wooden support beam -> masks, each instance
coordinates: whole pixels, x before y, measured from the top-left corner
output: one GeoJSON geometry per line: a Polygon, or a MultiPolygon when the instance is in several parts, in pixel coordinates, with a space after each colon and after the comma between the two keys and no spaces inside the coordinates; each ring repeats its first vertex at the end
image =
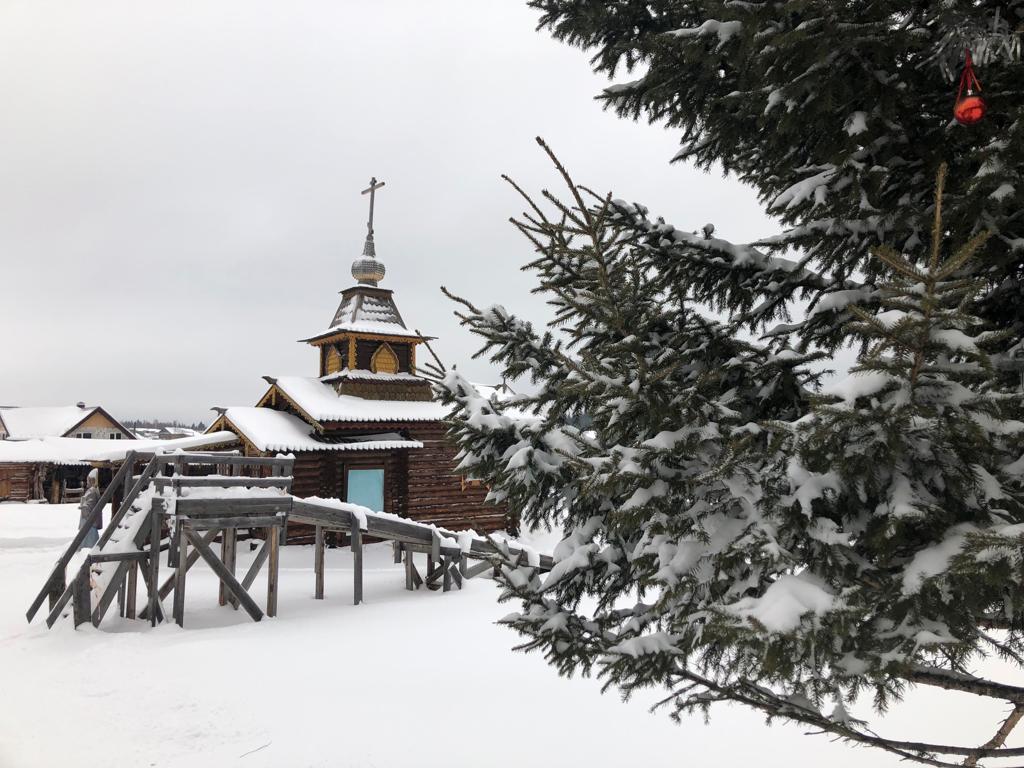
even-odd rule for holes
{"type": "Polygon", "coordinates": [[[324,598],[325,540],[323,526],[317,525],[315,528],[315,559],[314,563],[315,577],[315,593],[314,598],[320,600],[324,598]]]}
{"type": "MultiPolygon", "coordinates": [[[[175,578],[175,574],[172,573],[164,582],[159,589],[158,595],[161,600],[166,598],[173,591],[175,578]]],[[[190,569],[200,558],[198,551],[193,548],[188,554],[186,560],[186,567],[190,569]]],[[[209,544],[215,539],[218,531],[214,530],[205,533],[203,537],[204,541],[209,544]]],[[[139,619],[146,619],[149,615],[148,606],[139,613],[139,619]]]]}
{"type": "Polygon", "coordinates": [[[493,569],[493,567],[490,561],[483,561],[467,568],[464,574],[465,579],[473,578],[493,569]]]}
{"type": "MultiPolygon", "coordinates": [[[[237,558],[237,529],[229,528],[221,531],[221,558],[224,563],[226,568],[234,575],[235,574],[237,558]]],[[[228,592],[223,583],[219,583],[218,605],[223,606],[228,603],[228,592]]],[[[213,531],[213,535],[216,536],[216,531],[213,531]]]]}
{"type": "Polygon", "coordinates": [[[393,562],[396,564],[400,564],[402,561],[402,543],[397,540],[392,540],[393,556],[393,562]]]}
{"type": "Polygon", "coordinates": [[[447,557],[441,557],[442,583],[442,588],[444,592],[450,591],[452,579],[451,576],[451,560],[447,557]]]}
{"type": "Polygon", "coordinates": [[[89,579],[90,563],[87,557],[85,563],[76,575],[71,585],[72,595],[73,622],[75,628],[91,620],[91,593],[89,579]]]}
{"type": "MultiPolygon", "coordinates": [[[[162,613],[160,606],[159,583],[159,570],[161,527],[161,518],[159,512],[154,509],[151,513],[150,544],[147,585],[149,595],[148,606],[148,614],[152,628],[156,626],[158,620],[157,615],[162,613]]],[[[161,614],[160,619],[164,619],[161,614]]]]}
{"type": "Polygon", "coordinates": [[[279,529],[285,518],[276,515],[217,517],[197,517],[189,515],[182,515],[188,522],[188,527],[194,531],[219,530],[229,528],[265,528],[272,527],[279,529]]]}
{"type": "Polygon", "coordinates": [[[262,618],[263,614],[259,607],[248,593],[236,579],[224,566],[201,537],[194,534],[185,527],[185,534],[190,543],[199,551],[201,556],[214,571],[217,576],[224,582],[254,621],[258,621],[262,618]]]}
{"type": "Polygon", "coordinates": [[[113,574],[110,578],[105,589],[100,597],[98,602],[92,613],[92,622],[94,626],[98,627],[109,607],[120,590],[120,585],[127,575],[128,561],[121,561],[116,563],[113,574]]]}
{"type": "Polygon", "coordinates": [[[415,587],[413,574],[414,572],[414,568],[412,560],[413,556],[412,552],[407,550],[404,552],[405,574],[405,590],[413,591],[415,587]]]}
{"type": "Polygon", "coordinates": [[[248,590],[254,582],[257,575],[262,566],[266,561],[269,555],[269,541],[265,541],[263,545],[255,558],[242,582],[243,589],[248,590]]]}
{"type": "Polygon", "coordinates": [[[458,564],[453,562],[449,568],[451,582],[460,590],[463,588],[463,578],[459,568],[458,564]]]}
{"type": "Polygon", "coordinates": [[[125,617],[129,619],[136,619],[139,564],[139,560],[135,560],[130,563],[127,579],[127,591],[125,609],[125,617]]]}
{"type": "Polygon", "coordinates": [[[357,521],[354,520],[352,525],[351,534],[351,546],[353,557],[353,600],[355,605],[359,605],[363,600],[363,559],[362,532],[357,521]]]}
{"type": "Polygon", "coordinates": [[[269,527],[267,531],[267,545],[269,549],[267,598],[267,607],[266,612],[268,617],[275,617],[277,613],[278,597],[278,580],[279,562],[280,532],[278,527],[269,527]]]}
{"type": "Polygon", "coordinates": [[[188,569],[187,564],[187,557],[188,539],[186,535],[186,528],[183,521],[179,520],[173,535],[176,542],[175,548],[178,553],[178,565],[175,572],[174,593],[172,616],[179,627],[184,627],[185,588],[188,569]]]}

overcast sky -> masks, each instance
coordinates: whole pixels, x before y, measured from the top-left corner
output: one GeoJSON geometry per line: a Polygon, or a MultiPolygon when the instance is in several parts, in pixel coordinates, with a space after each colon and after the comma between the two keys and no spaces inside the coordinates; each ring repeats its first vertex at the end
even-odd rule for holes
{"type": "Polygon", "coordinates": [[[377,252],[407,323],[439,338],[437,351],[482,382],[496,378],[486,362],[468,360],[477,343],[458,325],[437,286],[444,284],[480,304],[500,303],[530,319],[546,317],[539,298],[528,295],[533,279],[518,269],[533,252],[507,221],[522,206],[498,175],[507,172],[531,191],[558,182],[533,137],[544,135],[579,181],[646,204],[681,228],[697,229],[710,220],[721,237],[743,242],[778,231],[749,190],[734,180],[669,162],[678,144],[672,132],[618,119],[592,99],[604,84],[589,68],[588,55],[535,30],[536,15],[519,0],[342,2],[232,0],[166,3],[7,1],[0,4],[0,405],[103,404],[117,416],[208,419],[210,406],[254,404],[265,388],[261,375],[316,375],[317,352],[295,341],[327,328],[365,238],[366,199],[359,194],[372,174],[388,184],[377,196],[377,252]]]}

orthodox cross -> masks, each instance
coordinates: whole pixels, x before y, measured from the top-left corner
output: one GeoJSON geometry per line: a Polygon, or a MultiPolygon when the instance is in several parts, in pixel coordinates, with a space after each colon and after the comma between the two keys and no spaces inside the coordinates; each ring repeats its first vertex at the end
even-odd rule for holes
{"type": "Polygon", "coordinates": [[[384,186],[384,182],[378,182],[376,178],[372,177],[370,181],[370,186],[361,192],[362,195],[370,194],[370,201],[368,227],[368,232],[371,237],[373,233],[373,221],[375,194],[376,190],[384,186]]]}

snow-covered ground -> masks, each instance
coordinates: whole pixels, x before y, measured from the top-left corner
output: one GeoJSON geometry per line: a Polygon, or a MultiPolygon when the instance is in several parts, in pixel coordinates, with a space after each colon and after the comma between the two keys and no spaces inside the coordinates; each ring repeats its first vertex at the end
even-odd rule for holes
{"type": "MultiPolygon", "coordinates": [[[[364,605],[351,605],[351,562],[347,549],[327,552],[326,601],[313,600],[312,548],[287,546],[282,551],[279,617],[252,624],[245,613],[217,607],[215,579],[201,561],[189,574],[186,628],[122,621],[113,610],[100,630],[61,623],[48,632],[40,616],[28,626],[23,614],[77,523],[76,507],[0,503],[0,768],[102,764],[105,768],[239,766],[243,768],[441,766],[730,766],[895,766],[897,761],[880,753],[834,744],[786,725],[765,726],[759,715],[736,708],[719,709],[708,726],[696,718],[676,726],[663,714],[648,714],[643,700],[623,704],[615,694],[600,695],[595,680],[562,679],[539,658],[510,652],[517,636],[492,622],[512,609],[496,603],[493,582],[474,578],[462,592],[405,592],[403,570],[392,563],[389,545],[367,547],[364,605]]],[[[910,737],[963,732],[972,719],[989,722],[966,697],[963,705],[900,713],[883,730],[910,737]]],[[[537,537],[531,544],[550,552],[553,537],[537,537]]],[[[240,568],[248,567],[252,554],[240,553],[240,568]]],[[[263,602],[263,578],[252,591],[263,602]]]]}

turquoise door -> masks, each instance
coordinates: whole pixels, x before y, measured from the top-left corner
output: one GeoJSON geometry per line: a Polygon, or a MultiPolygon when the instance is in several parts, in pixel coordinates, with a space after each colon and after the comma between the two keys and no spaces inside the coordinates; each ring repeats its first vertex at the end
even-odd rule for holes
{"type": "Polygon", "coordinates": [[[384,511],[384,469],[350,469],[347,473],[347,502],[360,505],[368,508],[372,511],[384,511]]]}

